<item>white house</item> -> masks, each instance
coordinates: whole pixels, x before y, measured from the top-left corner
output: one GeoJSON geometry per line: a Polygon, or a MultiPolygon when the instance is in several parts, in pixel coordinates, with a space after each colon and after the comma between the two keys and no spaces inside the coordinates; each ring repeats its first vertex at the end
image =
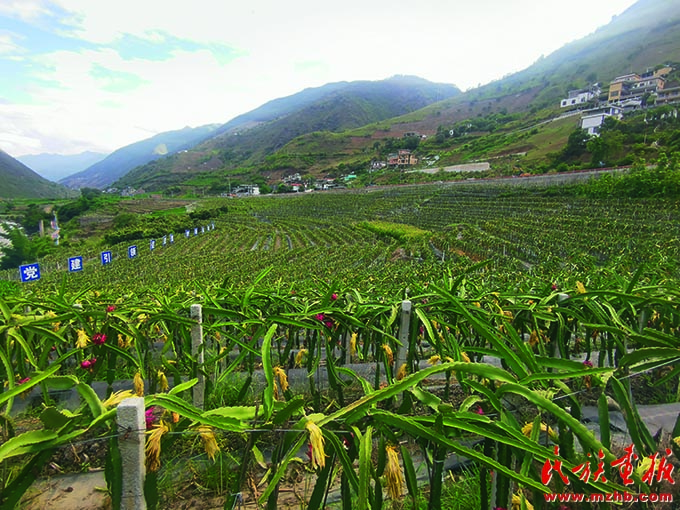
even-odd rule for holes
{"type": "Polygon", "coordinates": [[[620,106],[609,105],[607,106],[601,107],[583,111],[580,121],[580,127],[588,132],[588,134],[597,136],[599,133],[599,128],[603,123],[605,118],[613,116],[619,121],[623,116],[623,110],[620,106]]]}
{"type": "Polygon", "coordinates": [[[600,92],[599,84],[595,84],[587,88],[568,91],[568,97],[562,100],[560,104],[562,108],[579,105],[587,102],[599,96],[600,92]]]}

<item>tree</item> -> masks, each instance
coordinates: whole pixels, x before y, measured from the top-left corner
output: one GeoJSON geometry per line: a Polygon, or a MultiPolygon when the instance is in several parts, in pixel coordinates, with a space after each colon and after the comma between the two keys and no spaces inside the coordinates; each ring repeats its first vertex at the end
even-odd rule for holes
{"type": "Polygon", "coordinates": [[[558,158],[562,161],[566,161],[576,159],[585,153],[588,140],[592,137],[584,130],[580,128],[576,128],[568,137],[567,143],[560,153],[558,158]]]}
{"type": "Polygon", "coordinates": [[[0,261],[0,269],[8,269],[15,268],[26,262],[34,261],[38,258],[46,255],[53,249],[53,245],[50,239],[46,237],[30,240],[20,228],[8,228],[5,224],[5,229],[8,230],[6,237],[12,243],[1,250],[4,255],[0,261]]]}

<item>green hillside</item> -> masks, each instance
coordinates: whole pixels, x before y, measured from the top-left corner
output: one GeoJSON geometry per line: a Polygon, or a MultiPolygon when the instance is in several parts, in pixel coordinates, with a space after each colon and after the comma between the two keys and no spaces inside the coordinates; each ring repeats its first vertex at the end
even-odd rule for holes
{"type": "MultiPolygon", "coordinates": [[[[441,167],[480,160],[490,161],[495,175],[587,167],[596,157],[584,149],[566,158],[562,152],[579,123],[579,115],[565,116],[558,103],[573,89],[599,82],[605,100],[610,81],[616,76],[680,62],[680,41],[676,36],[680,23],[680,3],[675,0],[641,0],[605,26],[541,59],[525,70],[473,90],[436,101],[441,92],[432,84],[421,100],[428,104],[418,108],[405,90],[388,89],[383,81],[380,88],[368,83],[353,84],[352,90],[334,84],[324,96],[317,90],[313,99],[287,102],[285,98],[253,115],[246,115],[220,135],[185,153],[161,159],[136,169],[117,184],[156,190],[190,190],[196,186],[212,191],[227,190],[227,181],[266,183],[274,188],[284,175],[299,173],[305,178],[338,177],[352,173],[367,173],[371,160],[384,160],[397,149],[410,148],[421,162],[427,159],[441,167]],[[417,133],[421,140],[406,140],[405,135],[417,133]],[[264,121],[275,113],[282,114],[274,120],[264,121]]],[[[619,126],[620,136],[607,160],[613,164],[628,164],[636,157],[655,157],[664,150],[675,150],[674,133],[678,126],[659,123],[651,133],[641,133],[638,118],[628,130],[625,123],[619,126]]],[[[401,182],[402,176],[395,172],[359,179],[356,183],[381,182],[388,183],[401,182]]],[[[418,175],[413,180],[442,179],[438,176],[418,175]]],[[[428,83],[411,79],[411,85],[423,86],[428,83]]],[[[652,117],[661,117],[664,113],[652,113],[652,117]]]]}
{"type": "Polygon", "coordinates": [[[56,198],[65,197],[70,194],[69,190],[42,177],[26,166],[0,149],[0,198],[56,198]]]}
{"type": "Polygon", "coordinates": [[[314,132],[339,132],[397,116],[423,107],[442,98],[458,94],[459,90],[453,86],[432,83],[419,78],[404,76],[398,76],[377,82],[351,82],[342,86],[322,87],[325,93],[321,94],[315,89],[304,91],[299,95],[309,96],[310,100],[303,100],[297,95],[286,99],[291,102],[288,108],[280,104],[270,110],[283,115],[244,130],[233,128],[186,153],[156,161],[136,169],[117,182],[118,187],[130,186],[148,189],[160,189],[172,182],[181,182],[191,177],[185,174],[243,167],[251,168],[255,166],[269,168],[266,158],[276,153],[295,137],[314,132]]]}

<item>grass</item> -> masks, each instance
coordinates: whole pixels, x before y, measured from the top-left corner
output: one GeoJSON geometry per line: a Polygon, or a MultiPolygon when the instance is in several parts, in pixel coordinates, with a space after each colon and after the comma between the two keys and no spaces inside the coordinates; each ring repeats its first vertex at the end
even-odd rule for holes
{"type": "Polygon", "coordinates": [[[430,231],[418,228],[411,225],[379,221],[365,221],[360,223],[357,225],[376,234],[386,236],[392,237],[402,242],[410,241],[422,238],[431,234],[430,231]]]}

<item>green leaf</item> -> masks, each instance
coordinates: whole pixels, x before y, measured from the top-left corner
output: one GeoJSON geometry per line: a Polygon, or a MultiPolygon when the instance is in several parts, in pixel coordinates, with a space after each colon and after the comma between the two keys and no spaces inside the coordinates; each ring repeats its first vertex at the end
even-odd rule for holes
{"type": "Polygon", "coordinates": [[[362,417],[368,408],[383,400],[397,395],[409,389],[428,377],[438,373],[450,371],[459,371],[476,375],[487,378],[505,382],[516,381],[506,370],[482,363],[450,362],[435,366],[415,372],[399,381],[351,403],[322,420],[319,424],[321,426],[331,421],[343,419],[349,424],[362,417]]]}
{"type": "Polygon", "coordinates": [[[343,469],[343,472],[347,477],[348,482],[353,491],[358,494],[359,490],[359,480],[354,470],[352,462],[349,457],[343,443],[335,433],[323,430],[323,434],[331,451],[335,454],[340,461],[343,469]]]}
{"type": "Polygon", "coordinates": [[[612,377],[611,382],[617,403],[621,406],[629,434],[638,451],[645,456],[653,453],[656,449],[656,445],[647,427],[642,420],[636,408],[631,401],[627,390],[623,383],[615,377],[612,377]]]}
{"type": "Polygon", "coordinates": [[[191,389],[198,381],[197,377],[177,385],[168,391],[168,395],[178,395],[185,391],[191,389]]]}
{"type": "Polygon", "coordinates": [[[263,406],[264,408],[264,417],[265,421],[270,421],[273,412],[274,390],[275,382],[271,357],[272,339],[277,329],[278,325],[273,323],[269,328],[264,338],[262,348],[262,357],[263,371],[267,384],[264,390],[263,406]]]}
{"type": "Polygon", "coordinates": [[[0,462],[17,455],[23,454],[26,447],[34,447],[35,452],[41,451],[40,445],[48,443],[59,438],[58,434],[54,431],[42,430],[37,430],[23,433],[8,440],[0,446],[0,462]]]}
{"type": "Polygon", "coordinates": [[[40,419],[43,423],[45,429],[54,430],[60,429],[75,418],[73,415],[69,416],[61,412],[54,407],[47,407],[40,413],[40,419]]]}
{"type": "Polygon", "coordinates": [[[204,412],[174,395],[164,394],[157,394],[145,398],[145,404],[147,407],[151,405],[159,405],[170,411],[175,412],[195,422],[234,432],[241,432],[245,430],[249,427],[248,423],[232,417],[216,415],[210,411],[204,412]]]}
{"type": "Polygon", "coordinates": [[[419,492],[418,487],[418,482],[412,458],[407,448],[403,445],[401,445],[401,452],[404,466],[405,480],[408,492],[414,503],[417,501],[419,492]]]}
{"type": "Polygon", "coordinates": [[[368,510],[368,506],[370,482],[370,478],[372,469],[371,460],[371,454],[373,449],[372,436],[373,426],[368,426],[365,432],[359,439],[359,478],[358,485],[359,489],[358,493],[357,510],[368,510]]]}
{"type": "Polygon", "coordinates": [[[99,398],[95,392],[92,387],[85,383],[79,383],[76,387],[77,391],[85,401],[89,407],[92,413],[93,418],[97,418],[106,412],[106,410],[103,406],[99,398]]]}
{"type": "Polygon", "coordinates": [[[61,368],[59,364],[54,364],[43,371],[31,376],[31,378],[23,384],[14,386],[10,389],[0,394],[0,406],[1,406],[10,399],[30,389],[51,376],[61,368]]]}

